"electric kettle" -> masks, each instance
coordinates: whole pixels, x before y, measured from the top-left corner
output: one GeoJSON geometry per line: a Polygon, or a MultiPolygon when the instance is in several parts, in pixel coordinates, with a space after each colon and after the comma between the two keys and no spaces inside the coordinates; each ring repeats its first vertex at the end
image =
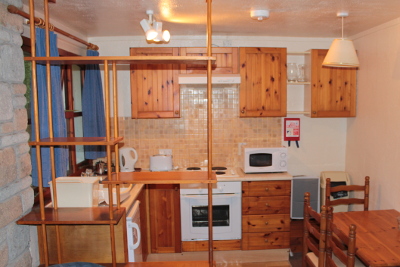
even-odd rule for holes
{"type": "Polygon", "coordinates": [[[138,155],[135,149],[130,147],[125,147],[127,148],[120,148],[119,151],[120,171],[121,172],[134,172],[135,170],[134,166],[137,161],[138,157],[138,155]]]}

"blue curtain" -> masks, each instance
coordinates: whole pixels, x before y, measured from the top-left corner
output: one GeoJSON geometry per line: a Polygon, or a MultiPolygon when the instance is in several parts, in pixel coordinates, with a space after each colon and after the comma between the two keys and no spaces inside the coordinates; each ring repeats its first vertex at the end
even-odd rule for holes
{"type": "MultiPolygon", "coordinates": [[[[66,137],[67,133],[61,84],[61,73],[60,66],[56,65],[51,66],[51,92],[52,98],[53,132],[54,137],[66,137]]],[[[40,138],[44,138],[49,137],[47,92],[46,75],[46,65],[37,64],[37,80],[38,94],[39,114],[40,138]]],[[[56,177],[66,176],[69,162],[67,147],[55,147],[55,155],[56,177]]],[[[50,180],[51,182],[51,172],[50,149],[49,147],[41,147],[42,170],[43,186],[47,187],[50,180]]],[[[46,52],[45,29],[36,28],[36,56],[46,56],[46,52]]],[[[38,185],[38,174],[36,156],[36,149],[34,146],[31,151],[32,173],[32,184],[36,186],[38,185]]],[[[50,55],[55,57],[59,56],[57,45],[57,35],[50,31],[50,55]]],[[[35,126],[33,108],[32,104],[31,114],[32,122],[32,131],[31,138],[33,142],[35,139],[35,126]]]]}
{"type": "MultiPolygon", "coordinates": [[[[83,88],[82,102],[83,136],[86,137],[102,137],[106,136],[105,115],[103,95],[103,90],[99,65],[97,64],[86,65],[85,78],[83,88]]],[[[105,146],[85,146],[84,149],[86,159],[96,159],[106,156],[105,146]]],[[[98,56],[99,54],[97,51],[87,50],[87,56],[98,56]]]]}

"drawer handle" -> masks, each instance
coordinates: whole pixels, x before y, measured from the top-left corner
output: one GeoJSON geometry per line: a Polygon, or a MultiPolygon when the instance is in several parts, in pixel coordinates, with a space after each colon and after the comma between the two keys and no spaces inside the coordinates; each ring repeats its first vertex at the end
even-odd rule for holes
{"type": "Polygon", "coordinates": [[[267,243],[268,243],[268,239],[265,239],[264,242],[267,243]]]}
{"type": "Polygon", "coordinates": [[[270,224],[267,222],[269,221],[265,222],[265,226],[266,225],[270,224]]]}
{"type": "Polygon", "coordinates": [[[269,203],[264,204],[267,206],[265,207],[269,207],[270,206],[269,203]]]}
{"type": "Polygon", "coordinates": [[[269,189],[270,188],[265,188],[265,192],[266,190],[268,193],[269,189]]]}

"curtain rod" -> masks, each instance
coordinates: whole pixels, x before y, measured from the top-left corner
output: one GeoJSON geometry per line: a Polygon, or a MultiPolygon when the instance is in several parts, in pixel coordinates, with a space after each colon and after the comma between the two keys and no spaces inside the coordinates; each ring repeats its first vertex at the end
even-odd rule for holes
{"type": "MultiPolygon", "coordinates": [[[[49,28],[54,31],[72,39],[83,44],[87,46],[87,49],[96,50],[100,49],[99,48],[98,46],[91,43],[89,43],[75,36],[60,29],[49,23],[49,28]]],[[[7,9],[10,13],[17,14],[27,19],[30,19],[29,14],[23,11],[12,5],[8,5],[7,9]]],[[[35,17],[34,20],[35,25],[42,27],[45,25],[45,21],[43,19],[35,17]]]]}

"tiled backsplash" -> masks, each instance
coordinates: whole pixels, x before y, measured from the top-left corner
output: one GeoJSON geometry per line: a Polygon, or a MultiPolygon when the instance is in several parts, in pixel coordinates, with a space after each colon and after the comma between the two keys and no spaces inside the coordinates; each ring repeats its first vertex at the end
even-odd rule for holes
{"type": "MultiPolygon", "coordinates": [[[[207,110],[206,87],[181,87],[181,119],[143,119],[119,118],[120,136],[124,136],[124,146],[133,147],[138,151],[139,159],[135,166],[145,169],[149,169],[149,156],[159,153],[159,149],[172,149],[174,166],[184,167],[191,166],[205,166],[207,162],[207,110]]],[[[213,166],[240,166],[238,160],[238,143],[244,143],[257,147],[271,147],[280,146],[282,137],[281,118],[239,118],[239,88],[235,87],[213,87],[213,166]]]]}

